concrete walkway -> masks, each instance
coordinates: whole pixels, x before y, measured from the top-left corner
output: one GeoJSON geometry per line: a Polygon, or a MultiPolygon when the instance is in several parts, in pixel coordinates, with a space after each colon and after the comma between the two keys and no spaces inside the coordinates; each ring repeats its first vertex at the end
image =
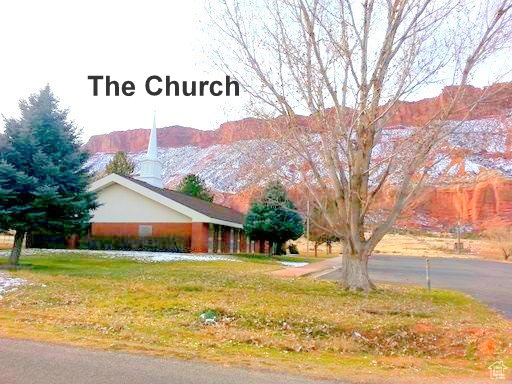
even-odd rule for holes
{"type": "Polygon", "coordinates": [[[271,272],[273,276],[285,278],[293,278],[306,276],[313,277],[318,277],[324,274],[329,273],[337,269],[341,265],[342,255],[319,262],[313,263],[300,267],[294,267],[286,268],[278,270],[271,272]]]}

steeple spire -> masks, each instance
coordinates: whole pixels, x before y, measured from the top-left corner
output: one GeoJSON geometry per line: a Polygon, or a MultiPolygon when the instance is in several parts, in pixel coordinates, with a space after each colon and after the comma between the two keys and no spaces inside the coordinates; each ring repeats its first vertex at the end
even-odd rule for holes
{"type": "Polygon", "coordinates": [[[153,125],[151,131],[146,155],[143,158],[140,162],[140,175],[136,178],[138,179],[159,188],[163,188],[162,176],[162,163],[158,157],[157,133],[156,124],[156,110],[154,113],[153,125]]]}
{"type": "Polygon", "coordinates": [[[147,150],[147,157],[154,158],[158,158],[157,136],[156,121],[156,111],[154,111],[154,115],[153,124],[150,135],[149,142],[147,150]]]}

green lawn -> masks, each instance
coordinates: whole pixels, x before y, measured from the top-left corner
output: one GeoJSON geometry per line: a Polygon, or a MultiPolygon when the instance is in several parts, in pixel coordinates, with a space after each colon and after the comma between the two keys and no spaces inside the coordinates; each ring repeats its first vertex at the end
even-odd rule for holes
{"type": "Polygon", "coordinates": [[[294,262],[300,262],[313,263],[317,262],[324,261],[329,258],[337,256],[338,255],[329,255],[329,257],[325,257],[321,258],[319,257],[315,258],[315,257],[298,254],[296,255],[274,255],[270,256],[266,254],[254,253],[256,254],[246,253],[239,254],[232,254],[232,256],[249,261],[256,262],[260,261],[265,262],[277,262],[281,261],[294,262]]]}
{"type": "Polygon", "coordinates": [[[23,268],[11,273],[32,283],[6,295],[0,302],[0,336],[18,337],[115,350],[206,360],[226,364],[289,371],[317,377],[352,378],[368,381],[383,377],[403,378],[404,383],[444,377],[487,377],[487,365],[499,359],[512,366],[510,324],[484,306],[462,294],[435,290],[430,296],[424,289],[388,285],[369,295],[343,292],[335,283],[306,279],[282,280],[271,277],[266,273],[280,267],[275,260],[242,258],[243,262],[192,262],[146,263],[120,259],[115,260],[84,255],[59,254],[47,255],[22,257],[23,268]],[[217,317],[216,325],[205,325],[199,317],[205,310],[217,317]]]}

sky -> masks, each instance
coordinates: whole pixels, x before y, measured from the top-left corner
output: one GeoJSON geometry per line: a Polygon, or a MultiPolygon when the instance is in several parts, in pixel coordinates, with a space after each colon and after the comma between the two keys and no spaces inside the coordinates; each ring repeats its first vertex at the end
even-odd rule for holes
{"type": "MultiPolygon", "coordinates": [[[[149,75],[170,76],[179,80],[222,80],[226,75],[215,70],[204,48],[207,44],[208,34],[204,26],[206,18],[203,0],[168,1],[37,1],[18,0],[0,2],[0,29],[2,56],[0,64],[0,114],[6,117],[19,117],[18,102],[49,83],[62,106],[70,109],[70,116],[83,131],[82,137],[85,141],[92,135],[121,130],[151,127],[153,119],[153,111],[157,112],[157,126],[180,125],[203,129],[215,129],[223,122],[245,117],[243,101],[233,96],[174,97],[148,96],[144,89],[144,81],[149,75]],[[119,81],[132,80],[136,85],[135,96],[93,96],[92,81],[86,79],[90,75],[108,75],[119,81]]],[[[0,133],[4,128],[3,118],[0,123],[0,133]]]]}
{"type": "MultiPolygon", "coordinates": [[[[179,97],[149,96],[144,89],[144,81],[149,75],[170,76],[178,80],[224,80],[225,74],[214,69],[209,52],[212,36],[206,25],[208,19],[203,0],[96,1],[18,0],[0,2],[0,29],[2,56],[0,63],[0,116],[19,117],[18,102],[48,84],[61,101],[61,106],[69,109],[71,118],[83,130],[82,139],[86,142],[90,136],[114,131],[151,127],[153,118],[153,111],[157,111],[157,126],[182,125],[206,130],[215,129],[223,122],[247,117],[244,97],[179,97]],[[114,80],[123,81],[130,80],[136,84],[135,96],[93,96],[92,81],[86,78],[91,75],[110,75],[114,80]]],[[[422,97],[438,95],[440,89],[436,89],[422,97]]],[[[0,133],[4,128],[4,121],[0,119],[0,133]]],[[[481,77],[486,77],[490,69],[486,68],[481,77]]],[[[502,63],[509,60],[503,57],[502,63]]],[[[500,62],[493,67],[500,67],[500,62]]]]}

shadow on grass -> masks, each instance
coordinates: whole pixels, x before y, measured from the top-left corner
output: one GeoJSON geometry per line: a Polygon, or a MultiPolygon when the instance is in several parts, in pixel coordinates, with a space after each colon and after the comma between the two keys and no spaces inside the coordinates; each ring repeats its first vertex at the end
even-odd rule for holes
{"type": "Polygon", "coordinates": [[[271,261],[276,262],[284,261],[289,262],[303,262],[312,263],[318,261],[322,261],[322,259],[317,259],[297,256],[281,255],[274,255],[270,256],[267,254],[256,254],[241,253],[237,254],[233,254],[233,256],[251,261],[258,261],[267,262],[271,261]]]}
{"type": "Polygon", "coordinates": [[[22,262],[17,265],[10,265],[5,262],[0,261],[0,270],[13,271],[27,270],[34,271],[43,271],[45,272],[53,270],[55,271],[62,270],[62,267],[59,265],[35,264],[30,262],[22,262]]]}
{"type": "Polygon", "coordinates": [[[68,255],[43,255],[33,256],[31,255],[20,258],[20,264],[14,267],[7,264],[7,260],[0,260],[0,270],[2,269],[15,271],[26,270],[33,272],[51,275],[87,276],[114,275],[118,275],[138,264],[135,260],[121,260],[104,259],[93,256],[75,256],[71,257],[68,255]]]}

